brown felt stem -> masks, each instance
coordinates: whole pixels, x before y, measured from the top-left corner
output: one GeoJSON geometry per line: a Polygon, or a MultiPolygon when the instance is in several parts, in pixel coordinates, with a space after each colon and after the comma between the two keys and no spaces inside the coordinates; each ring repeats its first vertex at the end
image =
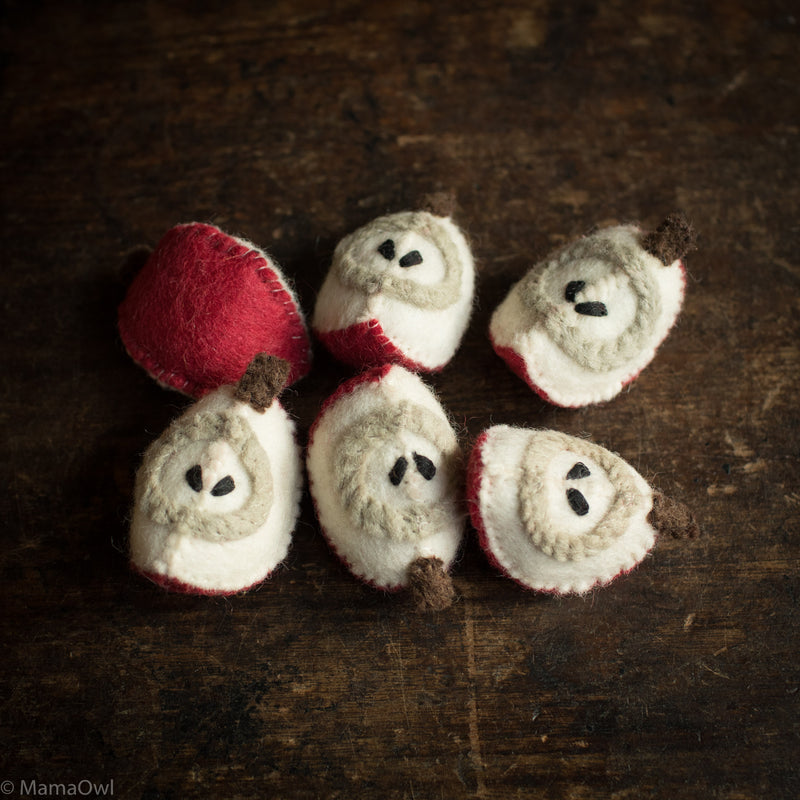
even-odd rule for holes
{"type": "Polygon", "coordinates": [[[646,520],[662,534],[667,534],[676,539],[693,539],[698,537],[700,533],[700,528],[693,514],[685,504],[670,498],[658,491],[653,492],[653,505],[646,520]]]}
{"type": "Polygon", "coordinates": [[[288,361],[265,353],[260,353],[253,358],[242,377],[237,384],[234,396],[238,400],[249,404],[257,411],[263,413],[270,407],[273,401],[286,384],[290,372],[291,366],[288,361]]]}
{"type": "Polygon", "coordinates": [[[457,202],[455,192],[451,190],[447,191],[433,192],[424,196],[422,203],[422,209],[430,213],[440,217],[452,217],[457,207],[457,202]]]}
{"type": "Polygon", "coordinates": [[[696,247],[696,235],[694,230],[685,215],[679,212],[671,213],[660,225],[656,230],[646,235],[643,241],[643,248],[668,266],[696,247]]]}
{"type": "Polygon", "coordinates": [[[409,587],[417,611],[442,610],[451,606],[455,598],[455,592],[451,577],[447,572],[441,559],[434,557],[427,558],[421,557],[412,562],[408,569],[409,587]]]}

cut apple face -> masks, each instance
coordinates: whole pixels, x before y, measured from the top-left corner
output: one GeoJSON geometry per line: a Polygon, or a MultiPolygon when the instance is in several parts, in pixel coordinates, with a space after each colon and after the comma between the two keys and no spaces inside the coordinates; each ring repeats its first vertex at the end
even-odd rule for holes
{"type": "Polygon", "coordinates": [[[346,286],[362,291],[367,295],[383,294],[414,306],[425,309],[447,309],[459,300],[462,271],[465,267],[450,232],[438,218],[424,212],[407,212],[378,219],[345,239],[337,249],[332,268],[346,286]]]}
{"type": "Polygon", "coordinates": [[[519,488],[519,505],[522,522],[534,545],[547,555],[559,561],[576,561],[602,552],[626,531],[630,518],[638,512],[644,517],[649,509],[648,499],[637,487],[620,459],[589,442],[557,436],[533,436],[522,461],[522,477],[519,488]]]}
{"type": "Polygon", "coordinates": [[[154,522],[175,527],[190,535],[214,541],[232,540],[250,535],[267,520],[272,500],[272,477],[268,456],[252,431],[234,414],[201,414],[178,421],[156,447],[148,451],[142,466],[142,508],[154,522]]]}
{"type": "Polygon", "coordinates": [[[398,541],[421,541],[435,533],[451,513],[456,485],[457,451],[448,422],[423,407],[405,401],[397,405],[377,408],[370,414],[358,419],[344,431],[334,449],[334,472],[343,504],[353,523],[362,529],[366,535],[398,541]]]}
{"type": "Polygon", "coordinates": [[[475,280],[473,259],[465,237],[451,219],[416,210],[379,217],[341,240],[335,251],[332,264],[318,296],[312,325],[321,342],[338,358],[362,369],[388,363],[398,363],[413,371],[435,371],[441,369],[455,353],[470,317],[475,280]]]}
{"type": "Polygon", "coordinates": [[[533,390],[555,405],[575,407],[611,399],[649,363],[676,320],[683,301],[685,277],[681,256],[693,246],[693,232],[683,216],[671,215],[654,233],[646,234],[634,226],[620,226],[600,230],[570,244],[536,265],[513,288],[491,317],[490,336],[495,350],[533,390]]]}
{"type": "Polygon", "coordinates": [[[357,577],[379,588],[393,590],[409,586],[415,562],[436,560],[440,580],[454,559],[463,534],[465,516],[461,500],[462,466],[457,438],[446,415],[430,389],[415,375],[398,365],[388,365],[368,371],[345,383],[326,403],[311,429],[307,460],[309,484],[322,531],[337,555],[357,577]]]}
{"type": "Polygon", "coordinates": [[[482,433],[471,455],[468,478],[470,511],[483,548],[492,563],[527,588],[560,594],[579,593],[607,583],[640,562],[655,542],[656,531],[646,518],[653,504],[652,490],[640,475],[616,455],[588,441],[551,431],[495,426],[482,433]]]}
{"type": "Polygon", "coordinates": [[[661,311],[661,302],[657,282],[649,273],[646,259],[653,259],[614,231],[599,233],[579,241],[554,256],[537,272],[532,272],[523,280],[520,291],[523,306],[528,312],[529,324],[546,330],[550,338],[579,365],[595,371],[604,371],[623,365],[645,346],[661,311]]]}
{"type": "Polygon", "coordinates": [[[215,389],[189,408],[147,449],[136,478],[136,492],[129,542],[132,567],[163,588],[190,594],[233,594],[262,582],[287,554],[298,512],[302,483],[300,455],[294,436],[294,424],[276,398],[292,368],[287,361],[261,353],[252,360],[238,383],[215,389]]]}

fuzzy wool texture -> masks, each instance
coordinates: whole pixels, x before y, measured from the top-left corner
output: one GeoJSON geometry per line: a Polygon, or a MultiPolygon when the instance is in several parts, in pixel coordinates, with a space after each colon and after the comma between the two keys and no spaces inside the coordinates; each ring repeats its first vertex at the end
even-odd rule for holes
{"type": "Polygon", "coordinates": [[[647,366],[678,317],[684,297],[685,269],[679,258],[667,265],[643,248],[644,233],[636,226],[620,226],[599,231],[564,247],[531,269],[510,291],[491,318],[489,335],[495,350],[539,395],[558,406],[575,407],[611,400],[647,366]]]}
{"type": "Polygon", "coordinates": [[[590,442],[560,433],[498,425],[485,430],[473,448],[468,469],[468,505],[481,545],[492,564],[528,589],[559,594],[582,594],[634,568],[645,557],[656,541],[657,532],[646,519],[654,497],[651,489],[641,476],[621,458],[590,442]]]}
{"type": "Polygon", "coordinates": [[[684,504],[671,498],[666,497],[662,492],[654,491],[652,508],[648,516],[648,521],[661,533],[670,536],[675,539],[694,539],[701,535],[700,527],[692,511],[684,504]]]}
{"type": "Polygon", "coordinates": [[[446,365],[456,352],[469,321],[474,296],[475,272],[473,257],[464,235],[449,218],[439,217],[424,211],[394,213],[378,218],[343,239],[336,248],[332,265],[319,292],[311,325],[320,340],[338,359],[362,369],[385,363],[397,363],[416,371],[438,371],[446,365]]]}
{"type": "Polygon", "coordinates": [[[300,451],[295,440],[294,423],[276,398],[264,412],[235,397],[235,386],[224,386],[195,403],[149,447],[137,474],[135,502],[130,534],[130,554],[133,567],[167,589],[196,594],[233,594],[261,583],[287,555],[303,489],[300,451]]]}
{"type": "Polygon", "coordinates": [[[455,591],[450,577],[441,559],[434,557],[416,559],[408,568],[409,586],[417,611],[437,611],[447,609],[455,601],[455,591]]]}
{"type": "Polygon", "coordinates": [[[250,363],[236,386],[234,393],[235,400],[248,404],[254,409],[262,413],[267,410],[288,382],[291,366],[289,362],[271,355],[260,352],[250,363]]]}
{"type": "Polygon", "coordinates": [[[410,585],[409,567],[418,559],[439,558],[446,572],[457,554],[467,520],[462,503],[462,482],[460,450],[454,430],[432,391],[414,374],[399,365],[377,367],[348,381],[327,401],[311,429],[307,455],[309,485],[322,531],[336,553],[356,576],[380,589],[393,590],[410,585]]]}
{"type": "Polygon", "coordinates": [[[646,235],[643,240],[643,246],[645,250],[658,258],[667,266],[682,257],[691,250],[696,249],[696,233],[692,225],[684,215],[680,212],[671,214],[658,226],[656,230],[646,235]]]}
{"type": "Polygon", "coordinates": [[[192,223],[175,226],[166,233],[131,284],[117,314],[120,336],[131,357],[161,384],[197,398],[221,386],[238,381],[252,358],[262,351],[290,362],[289,384],[304,376],[310,370],[311,348],[305,321],[295,294],[275,262],[251,242],[228,235],[210,224],[192,223]]]}
{"type": "Polygon", "coordinates": [[[405,356],[401,351],[386,335],[377,319],[371,319],[342,329],[326,332],[317,332],[318,340],[342,362],[359,369],[366,368],[370,365],[391,364],[398,364],[413,372],[438,372],[445,366],[427,367],[405,356]]]}

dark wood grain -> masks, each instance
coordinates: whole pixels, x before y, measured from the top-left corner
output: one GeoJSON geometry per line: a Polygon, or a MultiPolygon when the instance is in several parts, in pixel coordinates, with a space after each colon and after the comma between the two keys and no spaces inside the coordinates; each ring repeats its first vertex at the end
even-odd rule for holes
{"type": "MultiPolygon", "coordinates": [[[[8,1],[2,5],[2,397],[2,717],[2,775],[19,797],[22,785],[114,781],[114,796],[129,798],[708,798],[750,800],[800,796],[798,615],[800,536],[800,267],[798,245],[800,139],[797,8],[784,0],[701,3],[644,1],[504,3],[330,2],[105,3],[8,1]],[[357,583],[330,555],[307,499],[286,565],[258,591],[226,600],[167,595],[129,572],[125,550],[134,472],[143,449],[187,403],[152,383],[126,356],[116,333],[116,306],[124,292],[123,256],[180,221],[209,220],[272,251],[310,309],[338,238],[380,213],[415,207],[435,191],[453,191],[479,265],[479,304],[458,356],[431,382],[464,431],[465,447],[490,423],[515,423],[584,434],[620,453],[660,488],[694,507],[706,534],[696,542],[664,541],[634,573],[583,598],[535,597],[492,571],[470,535],[454,574],[459,601],[447,612],[418,617],[403,597],[382,595],[357,583]],[[486,334],[489,316],[515,279],[552,248],[600,224],[634,220],[653,226],[676,207],[685,210],[700,233],[681,321],[652,364],[629,389],[609,404],[578,410],[553,409],[535,397],[492,352],[486,334]]],[[[348,373],[317,348],[314,369],[285,398],[304,438],[321,402],[348,373]]]]}

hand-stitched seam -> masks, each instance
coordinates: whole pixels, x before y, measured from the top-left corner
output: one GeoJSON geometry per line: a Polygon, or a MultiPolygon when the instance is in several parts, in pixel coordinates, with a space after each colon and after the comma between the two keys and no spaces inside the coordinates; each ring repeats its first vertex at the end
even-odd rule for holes
{"type": "Polygon", "coordinates": [[[367,366],[387,364],[397,364],[413,372],[428,372],[432,373],[440,371],[445,366],[430,367],[409,358],[385,335],[377,319],[371,319],[366,321],[359,322],[342,329],[324,332],[316,331],[317,336],[324,345],[339,359],[355,366],[367,366]],[[347,349],[348,332],[365,327],[370,331],[376,331],[373,335],[382,352],[372,357],[359,358],[347,349]]]}
{"type": "Polygon", "coordinates": [[[530,487],[543,487],[548,479],[547,463],[559,449],[569,449],[572,445],[570,436],[549,431],[530,442],[525,449],[522,462],[523,476],[518,492],[519,516],[525,530],[534,545],[545,554],[559,561],[577,561],[603,551],[623,536],[630,520],[640,508],[642,502],[630,473],[630,469],[621,458],[590,442],[583,442],[582,447],[602,467],[615,490],[611,504],[602,517],[592,529],[578,536],[566,533],[552,524],[546,512],[537,501],[539,492],[530,493],[530,487]],[[541,461],[544,455],[547,461],[541,461]]]}
{"type": "Polygon", "coordinates": [[[399,339],[391,339],[385,332],[378,319],[370,319],[368,324],[372,330],[378,329],[379,333],[379,340],[382,346],[389,346],[397,351],[397,363],[407,368],[411,371],[416,372],[422,371],[429,372],[438,372],[443,369],[447,361],[440,365],[428,366],[417,360],[419,357],[419,351],[413,352],[417,349],[399,339]]]}
{"type": "Polygon", "coordinates": [[[157,380],[191,396],[197,396],[206,393],[215,387],[201,384],[173,371],[169,371],[160,364],[146,349],[133,339],[127,328],[127,324],[120,320],[119,327],[124,344],[134,361],[140,365],[157,380]],[[176,377],[177,381],[169,380],[176,377]]]}
{"type": "MultiPolygon", "coordinates": [[[[299,302],[292,292],[282,281],[266,254],[255,248],[235,239],[226,247],[225,254],[238,258],[247,259],[255,268],[258,279],[266,285],[271,284],[275,287],[270,290],[272,294],[281,295],[282,306],[288,306],[288,315],[295,324],[295,330],[290,338],[294,340],[303,339],[310,347],[310,342],[303,317],[299,310],[299,302]],[[264,275],[263,270],[268,270],[270,274],[264,275]]],[[[212,227],[207,236],[209,240],[214,240],[213,245],[218,249],[228,243],[220,240],[234,238],[220,230],[212,227]]],[[[297,366],[298,378],[308,373],[310,359],[308,346],[301,362],[297,366]]]]}

